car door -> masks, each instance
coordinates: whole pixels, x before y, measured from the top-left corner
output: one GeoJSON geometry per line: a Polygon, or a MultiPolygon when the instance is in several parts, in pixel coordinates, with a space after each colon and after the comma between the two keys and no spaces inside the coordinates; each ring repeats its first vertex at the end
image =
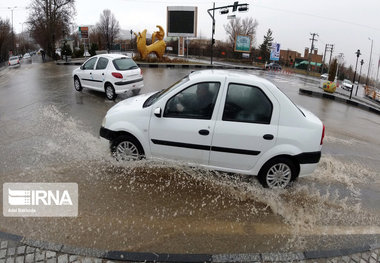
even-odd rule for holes
{"type": "Polygon", "coordinates": [[[168,99],[160,101],[152,110],[159,108],[163,111],[160,118],[152,114],[149,130],[149,139],[152,156],[178,160],[183,160],[188,162],[207,165],[208,163],[212,137],[216,115],[214,111],[220,100],[219,91],[221,83],[217,82],[204,82],[190,85],[168,99]]]}
{"type": "Polygon", "coordinates": [[[210,155],[210,166],[215,166],[229,169],[244,170],[250,170],[254,167],[260,156],[275,145],[278,127],[279,104],[272,94],[257,86],[234,83],[229,83],[226,93],[224,104],[217,119],[215,126],[210,155]]]}
{"type": "Polygon", "coordinates": [[[99,90],[104,91],[104,86],[105,76],[107,69],[107,68],[109,61],[108,59],[103,57],[99,57],[95,67],[95,70],[92,71],[93,84],[94,88],[99,90]]]}
{"type": "Polygon", "coordinates": [[[94,88],[94,82],[92,74],[93,74],[94,67],[96,63],[97,59],[97,57],[93,57],[84,63],[81,70],[80,71],[79,76],[82,86],[89,88],[94,88]]]}

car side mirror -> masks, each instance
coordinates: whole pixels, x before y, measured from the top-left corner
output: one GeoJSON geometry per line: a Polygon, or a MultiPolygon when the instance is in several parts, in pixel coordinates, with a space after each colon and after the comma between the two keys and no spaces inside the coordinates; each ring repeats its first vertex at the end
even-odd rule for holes
{"type": "Polygon", "coordinates": [[[84,68],[83,64],[81,67],[80,65],[80,69],[83,70],[84,68]]]}
{"type": "Polygon", "coordinates": [[[159,118],[161,118],[161,114],[162,112],[161,108],[156,108],[154,111],[154,115],[159,118]]]}

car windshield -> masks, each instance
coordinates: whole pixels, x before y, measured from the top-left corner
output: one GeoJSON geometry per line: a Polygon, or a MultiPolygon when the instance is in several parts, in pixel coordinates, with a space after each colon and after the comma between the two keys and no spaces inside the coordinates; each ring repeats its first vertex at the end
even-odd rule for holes
{"type": "Polygon", "coordinates": [[[116,69],[121,71],[134,69],[138,68],[137,64],[131,59],[130,58],[122,57],[120,58],[115,59],[112,61],[114,66],[116,69]]]}
{"type": "Polygon", "coordinates": [[[153,94],[144,102],[143,107],[144,108],[148,107],[155,103],[157,101],[168,92],[173,89],[189,81],[189,77],[187,76],[182,79],[179,80],[173,84],[169,87],[165,89],[163,89],[153,94]]]}

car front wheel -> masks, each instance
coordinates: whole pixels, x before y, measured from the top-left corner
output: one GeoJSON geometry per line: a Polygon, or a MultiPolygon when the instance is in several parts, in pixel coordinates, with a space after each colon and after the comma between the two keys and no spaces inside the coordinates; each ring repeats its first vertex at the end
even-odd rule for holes
{"type": "Polygon", "coordinates": [[[297,170],[295,165],[290,159],[286,158],[278,157],[280,158],[275,158],[267,162],[262,168],[259,173],[258,177],[260,182],[264,187],[273,189],[284,188],[288,186],[291,181],[297,177],[297,170]]]}
{"type": "Polygon", "coordinates": [[[83,89],[81,85],[80,81],[78,77],[74,77],[74,87],[76,91],[81,91],[83,89]]]}
{"type": "Polygon", "coordinates": [[[105,87],[105,91],[107,99],[111,100],[115,100],[117,96],[117,95],[114,88],[111,84],[107,84],[105,87]]]}
{"type": "Polygon", "coordinates": [[[111,146],[111,152],[117,161],[134,161],[142,159],[144,156],[144,152],[140,143],[135,138],[131,136],[124,135],[118,137],[114,140],[112,141],[111,146]]]}

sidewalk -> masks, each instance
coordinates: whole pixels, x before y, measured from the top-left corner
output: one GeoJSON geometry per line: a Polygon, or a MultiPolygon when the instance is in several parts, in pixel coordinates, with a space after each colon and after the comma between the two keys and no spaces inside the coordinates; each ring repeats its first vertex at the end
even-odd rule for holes
{"type": "Polygon", "coordinates": [[[315,97],[324,98],[351,105],[362,109],[380,115],[380,104],[369,99],[356,96],[352,96],[351,100],[349,99],[349,95],[345,94],[342,92],[338,91],[334,93],[332,93],[324,92],[322,88],[316,87],[313,88],[311,87],[307,88],[300,88],[298,92],[302,95],[309,95],[315,97]]]}
{"type": "Polygon", "coordinates": [[[116,251],[105,251],[94,249],[85,249],[77,248],[46,242],[35,241],[26,239],[20,236],[0,232],[0,263],[32,263],[37,262],[60,263],[75,263],[79,262],[94,263],[106,263],[132,261],[133,262],[303,262],[307,263],[316,262],[327,262],[380,263],[380,244],[366,245],[356,248],[325,251],[308,251],[297,253],[264,253],[242,254],[168,254],[146,253],[140,253],[116,251]]]}

